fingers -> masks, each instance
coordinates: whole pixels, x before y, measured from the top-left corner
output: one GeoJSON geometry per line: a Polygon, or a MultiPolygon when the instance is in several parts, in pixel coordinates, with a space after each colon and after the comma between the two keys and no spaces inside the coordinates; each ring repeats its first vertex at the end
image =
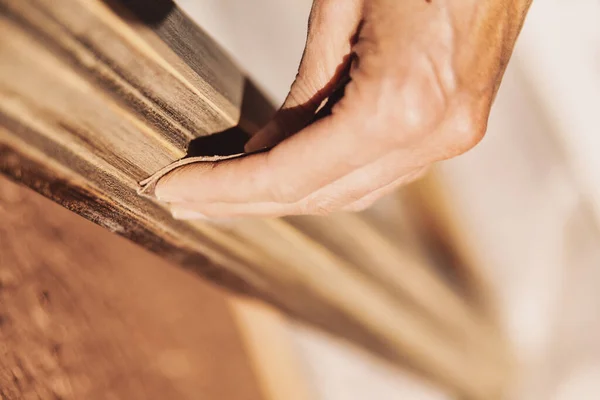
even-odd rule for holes
{"type": "Polygon", "coordinates": [[[351,51],[351,40],[355,33],[361,17],[362,5],[362,0],[315,0],[311,11],[306,45],[297,76],[283,105],[269,124],[253,136],[246,145],[246,151],[250,152],[273,146],[292,134],[298,131],[307,125],[322,102],[331,94],[342,75],[348,62],[351,51]]]}
{"type": "MultiPolygon", "coordinates": [[[[325,215],[342,209],[346,206],[374,193],[379,192],[381,187],[387,187],[392,183],[402,181],[406,175],[410,176],[417,170],[422,169],[413,167],[405,163],[406,155],[405,150],[395,150],[369,164],[357,169],[349,174],[304,198],[294,212],[298,214],[325,215]]],[[[373,196],[377,199],[382,196],[373,196]]]]}
{"type": "Polygon", "coordinates": [[[294,203],[259,202],[255,203],[180,203],[172,204],[171,210],[176,218],[185,219],[226,218],[247,216],[264,217],[272,217],[293,214],[325,215],[329,213],[346,209],[351,210],[355,207],[362,209],[376,200],[402,184],[410,182],[423,172],[423,168],[412,169],[403,171],[402,166],[402,155],[400,151],[395,151],[382,158],[345,176],[304,198],[294,203]],[[195,218],[192,213],[200,213],[195,218]]]}
{"type": "Polygon", "coordinates": [[[356,201],[351,194],[342,192],[335,195],[318,194],[311,198],[293,204],[271,203],[212,203],[208,204],[186,203],[178,203],[171,206],[171,211],[175,219],[192,220],[214,220],[244,217],[278,217],[288,215],[325,215],[339,211],[348,211],[352,212],[361,211],[372,205],[375,201],[392,192],[402,185],[412,182],[422,176],[426,172],[423,168],[400,177],[378,189],[372,191],[356,201]]]}
{"type": "Polygon", "coordinates": [[[159,200],[169,202],[207,203],[216,202],[233,203],[237,202],[250,203],[294,203],[362,166],[369,164],[388,152],[387,145],[380,140],[374,141],[370,138],[369,126],[365,126],[365,117],[356,113],[350,113],[330,116],[310,125],[299,134],[289,138],[268,152],[256,154],[246,157],[213,163],[196,163],[178,169],[172,172],[158,182],[155,193],[159,200]]]}

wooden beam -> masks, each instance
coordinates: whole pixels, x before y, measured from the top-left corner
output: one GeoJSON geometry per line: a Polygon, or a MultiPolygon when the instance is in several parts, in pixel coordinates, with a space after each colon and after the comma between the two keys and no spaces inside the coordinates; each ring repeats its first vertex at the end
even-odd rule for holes
{"type": "Polygon", "coordinates": [[[500,334],[484,313],[472,305],[428,263],[401,249],[360,216],[341,215],[328,226],[330,240],[317,233],[325,222],[307,217],[302,224],[284,220],[243,220],[225,228],[207,224],[175,221],[161,204],[138,195],[138,182],[185,155],[190,141],[220,131],[234,132],[225,142],[233,153],[241,148],[239,132],[228,130],[239,123],[248,131],[260,125],[272,112],[267,102],[212,41],[169,1],[33,0],[0,0],[0,30],[5,40],[0,41],[0,171],[72,210],[181,266],[237,292],[259,297],[300,319],[355,342],[398,365],[407,366],[466,398],[493,398],[503,391],[508,363],[500,334]]]}
{"type": "Polygon", "coordinates": [[[184,156],[188,142],[198,136],[236,125],[241,104],[244,77],[236,70],[228,76],[230,84],[238,89],[208,85],[209,77],[205,80],[180,61],[177,65],[166,61],[177,57],[151,30],[142,25],[130,25],[103,2],[99,1],[3,1],[0,28],[10,39],[0,43],[2,107],[0,111],[2,158],[2,170],[74,211],[169,258],[222,281],[229,287],[245,291],[248,286],[227,271],[236,268],[235,274],[250,282],[257,279],[236,257],[191,224],[174,221],[163,207],[137,195],[138,182],[167,164],[184,156]]]}

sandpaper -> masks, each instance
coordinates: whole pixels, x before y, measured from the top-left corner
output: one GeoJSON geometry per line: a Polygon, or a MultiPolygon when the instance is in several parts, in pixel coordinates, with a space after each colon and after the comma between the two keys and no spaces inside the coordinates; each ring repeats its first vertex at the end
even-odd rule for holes
{"type": "Polygon", "coordinates": [[[183,158],[161,169],[148,178],[139,183],[141,187],[137,190],[139,194],[145,197],[156,198],[155,193],[155,189],[157,184],[160,179],[172,171],[180,167],[194,163],[223,161],[224,160],[242,157],[248,155],[248,153],[238,153],[238,154],[219,156],[202,156],[183,158]]]}

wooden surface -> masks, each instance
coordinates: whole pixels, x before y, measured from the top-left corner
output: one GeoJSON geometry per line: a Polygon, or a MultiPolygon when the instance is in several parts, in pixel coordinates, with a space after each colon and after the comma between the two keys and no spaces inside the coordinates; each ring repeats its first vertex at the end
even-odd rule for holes
{"type": "MultiPolygon", "coordinates": [[[[0,170],[89,219],[117,233],[129,237],[168,258],[195,269],[217,281],[224,281],[228,287],[245,291],[247,282],[257,279],[231,250],[225,249],[206,232],[175,220],[160,206],[136,195],[137,183],[165,165],[185,155],[186,144],[194,137],[234,126],[239,117],[244,87],[244,77],[226,62],[210,42],[197,47],[209,54],[195,54],[206,66],[200,76],[160,39],[158,34],[141,24],[127,24],[133,15],[115,5],[129,19],[123,19],[102,1],[4,1],[0,2],[0,28],[10,39],[0,43],[0,94],[2,101],[0,112],[0,170]],[[224,73],[218,81],[210,66],[224,73]]],[[[155,30],[166,34],[185,25],[166,19],[155,30]]],[[[207,40],[200,32],[192,31],[186,35],[207,40]]]]}
{"type": "Polygon", "coordinates": [[[126,0],[127,8],[113,1],[87,0],[0,0],[0,30],[7,39],[0,43],[0,171],[109,230],[129,238],[170,261],[236,291],[264,299],[296,317],[360,345],[398,365],[403,365],[468,398],[490,398],[502,391],[507,363],[502,338],[484,307],[477,305],[478,296],[467,297],[431,263],[408,246],[396,243],[364,216],[341,215],[328,222],[312,218],[297,220],[243,220],[227,228],[173,220],[163,206],[137,195],[138,182],[185,155],[188,143],[194,138],[228,129],[239,122],[250,131],[267,118],[270,108],[240,71],[220,51],[217,47],[170,2],[126,0]]]}
{"type": "Polygon", "coordinates": [[[29,190],[0,177],[0,396],[3,400],[56,399],[144,399],[213,399],[256,400],[270,398],[262,395],[253,361],[247,354],[247,346],[225,294],[204,283],[194,275],[173,267],[159,258],[67,211],[29,190]]]}

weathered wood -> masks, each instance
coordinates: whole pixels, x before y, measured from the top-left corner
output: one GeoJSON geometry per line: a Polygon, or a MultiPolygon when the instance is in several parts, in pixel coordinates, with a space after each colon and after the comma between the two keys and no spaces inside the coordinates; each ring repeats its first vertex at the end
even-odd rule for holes
{"type": "Polygon", "coordinates": [[[73,214],[27,189],[0,177],[0,322],[0,398],[4,400],[36,399],[93,400],[117,399],[148,400],[177,399],[225,399],[254,400],[265,399],[255,375],[254,361],[248,357],[246,340],[240,336],[237,319],[232,313],[225,294],[182,270],[73,214]]]}
{"type": "Polygon", "coordinates": [[[280,220],[243,220],[228,228],[173,220],[162,205],[137,195],[138,182],[185,155],[187,144],[195,138],[228,129],[240,121],[249,130],[259,125],[270,112],[265,102],[221,51],[169,1],[125,1],[126,7],[113,1],[87,0],[0,0],[0,28],[5,38],[0,44],[0,171],[112,231],[129,238],[169,260],[236,291],[259,297],[304,320],[355,342],[398,364],[406,365],[468,398],[490,398],[502,391],[507,361],[499,332],[482,309],[468,300],[426,261],[407,249],[401,250],[362,217],[342,216],[328,226],[329,239],[317,233],[320,221],[308,218],[299,223],[280,220]],[[241,114],[250,109],[252,118],[241,114]]]}

